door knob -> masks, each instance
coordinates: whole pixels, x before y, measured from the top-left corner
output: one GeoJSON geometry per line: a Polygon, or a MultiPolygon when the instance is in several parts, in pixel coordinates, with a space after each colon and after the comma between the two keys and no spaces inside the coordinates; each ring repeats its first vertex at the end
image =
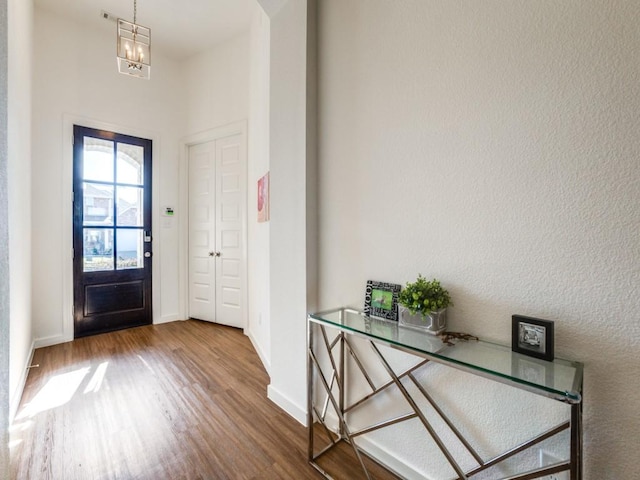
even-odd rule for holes
{"type": "Polygon", "coordinates": [[[212,257],[219,257],[221,256],[221,252],[215,252],[212,251],[208,252],[209,256],[212,257]]]}

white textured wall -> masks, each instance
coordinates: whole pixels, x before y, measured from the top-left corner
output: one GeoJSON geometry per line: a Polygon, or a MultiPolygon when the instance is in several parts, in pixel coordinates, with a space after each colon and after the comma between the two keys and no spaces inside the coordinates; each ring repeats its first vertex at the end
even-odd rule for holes
{"type": "MultiPolygon", "coordinates": [[[[640,279],[640,171],[637,166],[640,152],[640,61],[640,3],[635,1],[557,0],[472,1],[416,0],[322,0],[319,18],[320,291],[322,307],[361,303],[367,278],[403,283],[420,273],[441,279],[452,295],[456,306],[450,310],[451,329],[466,331],[509,345],[511,314],[518,313],[556,320],[556,356],[585,361],[584,461],[587,480],[636,478],[640,459],[632,453],[640,449],[640,399],[637,394],[640,371],[638,286],[640,279]]],[[[501,443],[505,432],[483,416],[487,452],[501,443]]],[[[462,398],[491,387],[454,381],[445,394],[462,398]]],[[[496,396],[496,408],[509,410],[507,396],[496,396]]]]}
{"type": "Polygon", "coordinates": [[[115,33],[111,30],[90,30],[41,9],[36,9],[34,38],[35,54],[33,93],[34,116],[33,131],[33,261],[34,265],[33,302],[34,335],[41,343],[55,343],[66,340],[70,332],[65,327],[69,322],[71,311],[62,308],[69,300],[71,276],[71,200],[70,187],[72,162],[69,138],[65,137],[68,119],[80,119],[80,123],[112,125],[121,132],[154,139],[153,162],[154,190],[153,200],[154,274],[154,322],[174,320],[179,318],[178,271],[178,231],[176,221],[166,228],[161,225],[159,212],[162,205],[177,205],[179,140],[185,133],[184,79],[178,64],[154,52],[151,80],[145,81],[122,75],[117,72],[114,51],[115,33]]]}
{"type": "Polygon", "coordinates": [[[5,478],[9,476],[9,451],[8,447],[9,437],[8,431],[10,404],[10,341],[9,337],[10,327],[9,300],[9,259],[8,246],[9,242],[8,205],[7,193],[8,187],[7,169],[8,119],[8,80],[7,76],[8,60],[8,27],[8,6],[6,0],[0,0],[0,164],[0,478],[5,478]]]}
{"type": "Polygon", "coordinates": [[[187,115],[186,133],[192,134],[238,121],[246,119],[248,115],[249,83],[249,37],[248,33],[227,41],[207,51],[189,58],[183,65],[186,75],[186,83],[184,89],[186,93],[187,115]]]}
{"type": "Polygon", "coordinates": [[[306,232],[306,36],[307,0],[290,0],[270,18],[271,53],[270,58],[270,135],[269,139],[271,195],[270,248],[270,295],[271,379],[268,391],[269,397],[301,422],[306,420],[306,355],[305,351],[307,299],[306,232]]]}
{"type": "Polygon", "coordinates": [[[19,0],[10,0],[8,6],[8,159],[7,173],[8,177],[9,268],[11,281],[9,302],[10,318],[10,389],[12,414],[17,409],[32,349],[31,300],[31,130],[32,115],[31,108],[32,44],[33,5],[31,1],[19,0]]]}
{"type": "Polygon", "coordinates": [[[249,160],[248,179],[248,226],[249,242],[248,246],[249,284],[248,326],[247,331],[267,370],[270,371],[271,360],[270,317],[269,295],[270,289],[269,266],[269,236],[270,222],[257,223],[257,182],[269,169],[269,98],[270,24],[268,17],[261,8],[255,8],[252,21],[250,36],[249,138],[248,153],[249,160]]]}

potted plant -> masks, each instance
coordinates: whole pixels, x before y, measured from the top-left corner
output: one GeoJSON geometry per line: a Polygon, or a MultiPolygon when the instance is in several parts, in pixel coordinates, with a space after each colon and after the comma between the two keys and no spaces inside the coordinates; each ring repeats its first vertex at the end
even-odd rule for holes
{"type": "Polygon", "coordinates": [[[412,327],[418,327],[432,334],[437,335],[446,329],[446,310],[448,306],[453,305],[448,291],[442,287],[439,281],[435,279],[428,281],[419,274],[415,282],[407,282],[405,287],[401,291],[398,297],[398,301],[401,306],[400,311],[400,323],[412,327]]]}

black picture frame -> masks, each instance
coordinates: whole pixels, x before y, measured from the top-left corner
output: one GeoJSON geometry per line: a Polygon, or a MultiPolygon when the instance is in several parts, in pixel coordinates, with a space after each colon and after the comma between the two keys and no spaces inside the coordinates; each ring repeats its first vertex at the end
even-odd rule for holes
{"type": "Polygon", "coordinates": [[[364,312],[367,316],[382,318],[387,320],[398,321],[398,310],[397,306],[399,293],[402,285],[383,282],[368,280],[366,285],[365,296],[364,312]]]}
{"type": "Polygon", "coordinates": [[[533,357],[548,361],[554,360],[554,323],[553,321],[518,315],[512,315],[512,351],[533,357]]]}

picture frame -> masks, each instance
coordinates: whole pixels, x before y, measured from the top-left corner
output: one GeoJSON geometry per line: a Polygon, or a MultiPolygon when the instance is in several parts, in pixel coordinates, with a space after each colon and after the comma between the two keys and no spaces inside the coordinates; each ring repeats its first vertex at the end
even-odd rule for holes
{"type": "Polygon", "coordinates": [[[364,311],[365,315],[381,318],[393,321],[398,321],[398,297],[402,285],[383,282],[368,280],[366,285],[364,311]]]}
{"type": "Polygon", "coordinates": [[[512,351],[551,362],[554,358],[554,323],[553,321],[518,315],[512,315],[512,351]]]}
{"type": "Polygon", "coordinates": [[[270,172],[268,172],[260,178],[257,183],[257,219],[258,223],[268,222],[270,219],[270,172]]]}

